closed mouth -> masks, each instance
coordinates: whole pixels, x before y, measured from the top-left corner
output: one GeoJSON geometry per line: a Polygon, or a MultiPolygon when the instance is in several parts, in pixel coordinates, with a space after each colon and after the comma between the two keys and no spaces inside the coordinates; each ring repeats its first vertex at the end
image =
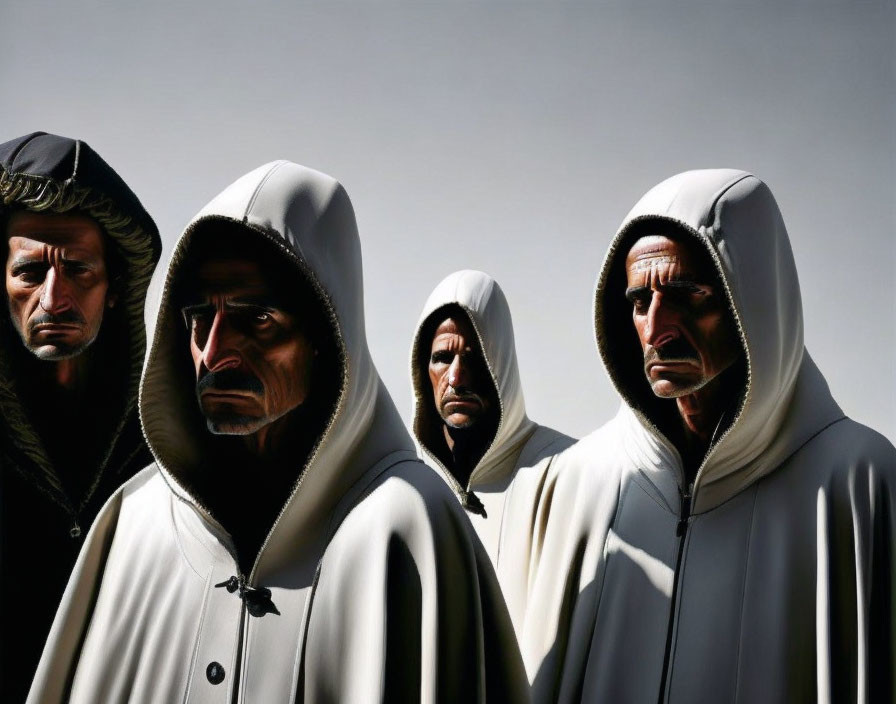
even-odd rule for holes
{"type": "Polygon", "coordinates": [[[247,399],[255,399],[255,394],[249,391],[231,390],[215,390],[208,390],[201,393],[201,398],[211,400],[224,400],[247,399]]]}
{"type": "Polygon", "coordinates": [[[453,398],[443,401],[443,407],[447,409],[452,406],[469,407],[481,407],[482,403],[477,397],[465,397],[463,398],[453,398]]]}
{"type": "Polygon", "coordinates": [[[73,323],[41,323],[34,326],[32,329],[39,332],[44,331],[50,332],[55,331],[59,331],[80,329],[81,325],[73,323]]]}

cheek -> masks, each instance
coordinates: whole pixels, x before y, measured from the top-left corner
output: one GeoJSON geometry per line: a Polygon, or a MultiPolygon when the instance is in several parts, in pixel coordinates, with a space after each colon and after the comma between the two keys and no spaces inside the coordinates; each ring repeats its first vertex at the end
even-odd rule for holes
{"type": "Polygon", "coordinates": [[[645,321],[643,316],[639,316],[633,312],[633,322],[638,339],[643,351],[647,345],[644,338],[644,333],[645,321]]]}
{"type": "Polygon", "coordinates": [[[197,379],[202,361],[203,350],[199,348],[195,341],[195,339],[191,334],[190,343],[190,351],[192,359],[194,363],[194,369],[197,379]]]}
{"type": "Polygon", "coordinates": [[[695,343],[704,360],[705,365],[711,369],[715,370],[729,361],[732,356],[736,356],[736,340],[733,347],[730,327],[725,313],[721,312],[703,316],[697,323],[694,330],[695,343]]]}
{"type": "Polygon", "coordinates": [[[77,299],[77,304],[82,314],[92,326],[98,327],[101,323],[106,308],[108,284],[101,284],[92,287],[81,294],[77,299]]]}
{"type": "Polygon", "coordinates": [[[313,353],[308,344],[298,344],[279,347],[264,355],[264,364],[259,366],[258,376],[265,388],[266,404],[270,412],[280,412],[287,406],[295,406],[305,401],[310,389],[310,382],[313,353]]]}
{"type": "Polygon", "coordinates": [[[28,287],[22,286],[7,278],[6,289],[9,308],[12,311],[17,312],[26,306],[29,300],[32,299],[36,302],[40,297],[40,289],[36,287],[28,287]]]}
{"type": "Polygon", "coordinates": [[[433,391],[437,396],[440,387],[442,378],[444,375],[441,371],[430,366],[429,371],[429,377],[433,391]]]}

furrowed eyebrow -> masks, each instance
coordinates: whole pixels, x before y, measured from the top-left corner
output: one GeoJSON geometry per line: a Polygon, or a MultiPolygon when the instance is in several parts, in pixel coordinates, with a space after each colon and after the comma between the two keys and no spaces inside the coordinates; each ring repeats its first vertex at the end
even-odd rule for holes
{"type": "Polygon", "coordinates": [[[709,285],[701,283],[694,279],[676,279],[678,280],[668,281],[661,286],[664,288],[684,288],[705,287],[709,285]]]}
{"type": "Polygon", "coordinates": [[[225,307],[233,309],[260,309],[270,311],[279,310],[283,310],[281,306],[275,301],[266,297],[248,297],[228,300],[225,304],[225,307]]]}
{"type": "Polygon", "coordinates": [[[641,295],[651,290],[645,286],[640,287],[633,287],[626,289],[625,296],[626,299],[631,302],[636,298],[641,295]]]}
{"type": "Polygon", "coordinates": [[[32,266],[40,266],[49,265],[41,258],[33,258],[21,257],[14,260],[11,264],[12,267],[32,266]]]}
{"type": "MultiPolygon", "coordinates": [[[[659,289],[713,289],[712,285],[708,283],[701,283],[695,280],[682,279],[667,282],[661,285],[659,289]]],[[[633,287],[626,289],[625,297],[628,301],[632,302],[638,297],[652,290],[644,285],[639,287],[633,287]]]]}

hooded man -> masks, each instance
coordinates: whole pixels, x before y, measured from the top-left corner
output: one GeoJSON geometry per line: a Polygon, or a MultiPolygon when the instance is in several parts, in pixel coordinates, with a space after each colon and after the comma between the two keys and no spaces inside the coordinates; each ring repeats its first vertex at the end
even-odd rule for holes
{"type": "Polygon", "coordinates": [[[556,459],[545,485],[545,525],[537,527],[537,570],[521,643],[537,701],[689,702],[846,702],[893,701],[896,653],[894,581],[896,533],[896,451],[884,437],[846,417],[831,396],[827,384],[804,347],[800,292],[788,235],[771,190],[753,175],[736,170],[703,170],[676,175],[650,190],[627,216],[609,248],[596,288],[595,323],[599,352],[623,403],[617,417],[556,459]]]}
{"type": "Polygon", "coordinates": [[[360,248],[352,206],[343,187],[327,175],[280,160],[245,174],[206,206],[186,228],[172,255],[139,397],[143,426],[156,462],[114,495],[95,523],[64,596],[29,697],[29,702],[294,702],[527,700],[528,690],[512,628],[491,567],[457,502],[438,476],[414,458],[413,446],[368,353],[364,324],[360,248]]]}
{"type": "Polygon", "coordinates": [[[5,299],[0,319],[0,535],[0,700],[23,701],[62,593],[86,533],[100,507],[119,486],[150,461],[137,416],[137,387],[145,350],[144,305],[147,288],[162,248],[155,224],[117,173],[84,142],[39,132],[0,144],[0,221],[4,234],[5,299]]]}
{"type": "Polygon", "coordinates": [[[415,396],[413,429],[424,458],[438,469],[459,497],[495,567],[515,626],[519,626],[525,609],[531,532],[541,488],[540,479],[545,473],[552,457],[575,441],[550,428],[536,424],[527,417],[516,356],[513,326],[508,302],[496,280],[481,271],[464,270],[453,273],[438,284],[424,305],[412,346],[411,373],[415,396]]]}

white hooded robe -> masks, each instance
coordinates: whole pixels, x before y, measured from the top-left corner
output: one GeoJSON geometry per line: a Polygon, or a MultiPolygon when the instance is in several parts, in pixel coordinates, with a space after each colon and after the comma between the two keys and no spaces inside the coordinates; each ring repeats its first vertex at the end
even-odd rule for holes
{"type": "Polygon", "coordinates": [[[527,417],[518,366],[511,313],[505,296],[497,282],[485,272],[462,270],[449,275],[436,286],[423,307],[411,350],[411,374],[415,395],[413,428],[421,456],[441,473],[460,499],[495,568],[514,624],[521,625],[529,587],[528,570],[532,548],[533,524],[543,485],[552,458],[575,441],[560,432],[534,422],[527,417]],[[472,471],[466,486],[462,486],[433,451],[432,442],[443,442],[442,421],[435,408],[429,378],[422,363],[429,358],[432,340],[420,340],[421,331],[432,315],[447,305],[457,305],[466,313],[475,332],[499,400],[500,418],[494,438],[472,471]]]}
{"type": "Polygon", "coordinates": [[[804,347],[800,293],[790,243],[777,205],[768,187],[753,175],[732,169],[679,173],[648,192],[625,219],[609,250],[596,288],[595,321],[599,352],[624,403],[617,417],[557,458],[547,476],[536,537],[535,575],[521,643],[536,702],[768,703],[895,701],[896,677],[896,450],[883,436],[845,417],[804,347]],[[735,317],[745,356],[746,387],[723,434],[711,445],[691,487],[685,487],[680,455],[656,425],[656,401],[643,377],[642,355],[631,320],[631,304],[624,300],[626,255],[637,236],[662,233],[669,226],[706,248],[716,266],[735,317]]]}
{"type": "MultiPolygon", "coordinates": [[[[369,356],[364,327],[360,248],[352,206],[342,186],[326,175],[281,160],[261,167],[237,180],[203,209],[185,230],[172,255],[140,394],[141,421],[156,461],[112,497],[96,521],[65,592],[28,700],[33,704],[68,701],[73,704],[170,703],[392,702],[527,701],[526,683],[512,629],[494,574],[457,501],[441,479],[414,457],[413,445],[369,356]],[[183,324],[170,296],[193,233],[217,219],[245,225],[247,252],[259,237],[273,243],[318,292],[327,307],[342,353],[342,385],[336,407],[313,452],[296,463],[296,482],[247,575],[239,574],[232,539],[192,489],[191,474],[202,470],[203,445],[211,440],[196,404],[193,387],[174,371],[189,351],[176,344],[175,326],[183,324]],[[252,615],[243,588],[268,590],[277,612],[252,615]]],[[[247,489],[254,469],[246,467],[247,489]]]]}

